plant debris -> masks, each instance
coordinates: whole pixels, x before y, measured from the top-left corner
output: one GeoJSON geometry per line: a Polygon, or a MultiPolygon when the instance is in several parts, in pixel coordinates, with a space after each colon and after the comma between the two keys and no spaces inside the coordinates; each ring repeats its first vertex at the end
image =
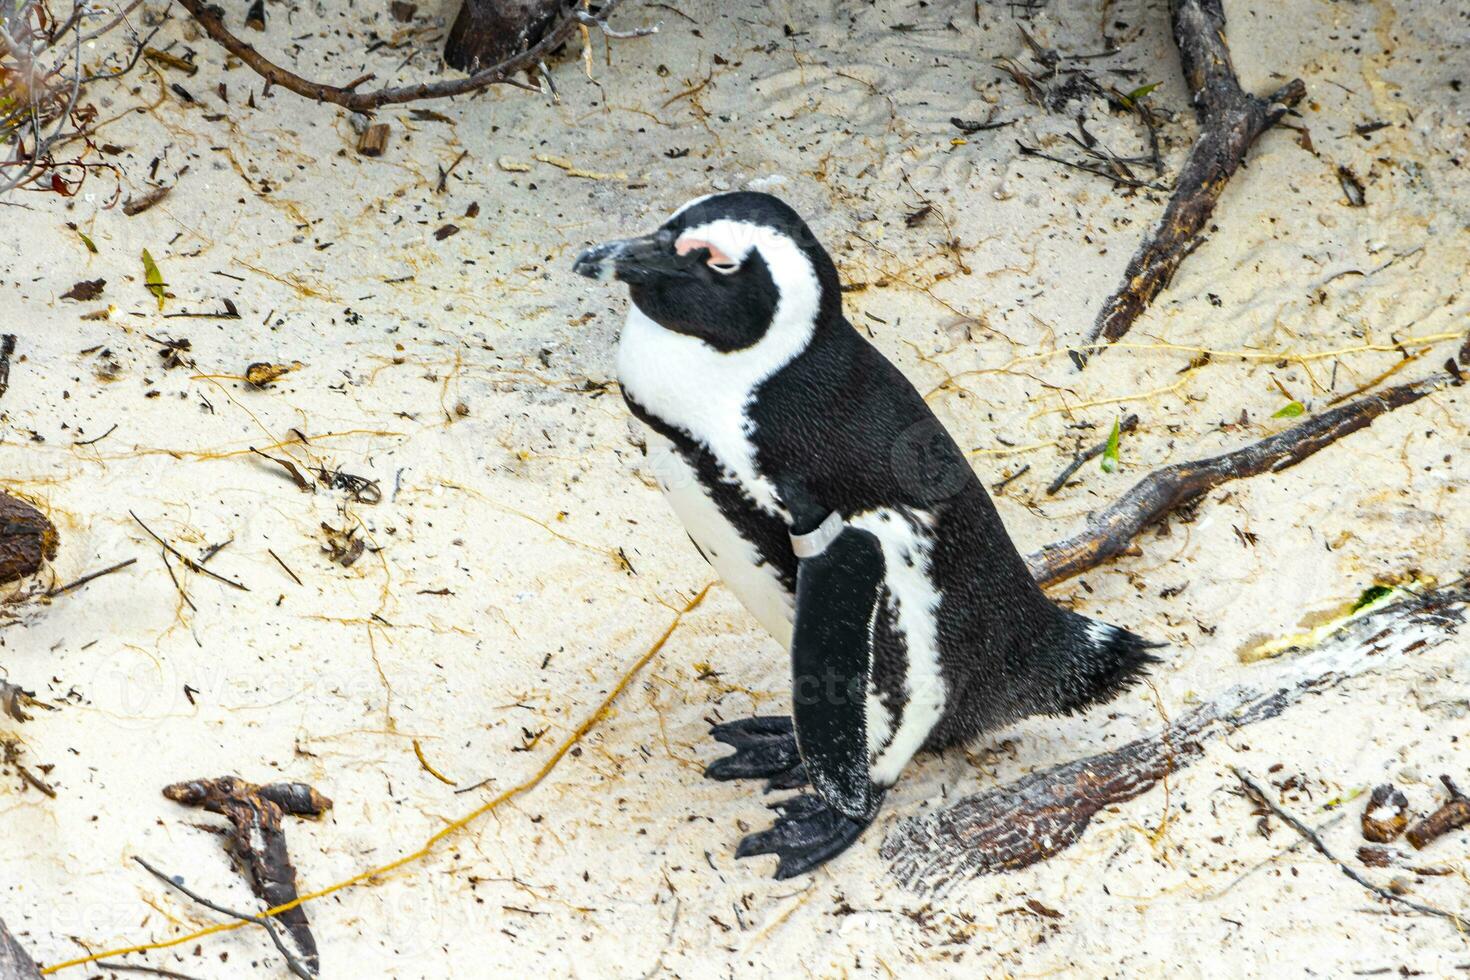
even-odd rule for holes
{"type": "Polygon", "coordinates": [[[87,302],[93,301],[100,297],[106,284],[106,279],[99,278],[92,280],[85,280],[77,282],[66,292],[61,294],[60,298],[87,302]]]}
{"type": "Polygon", "coordinates": [[[1391,784],[1381,784],[1374,789],[1361,817],[1362,834],[1365,839],[1378,843],[1389,843],[1403,833],[1408,823],[1408,801],[1404,794],[1391,784]]]}
{"type": "MultiPolygon", "coordinates": [[[[259,786],[232,775],[171,784],[163,789],[163,796],[184,806],[196,807],[225,816],[231,823],[226,842],[226,849],[256,895],[271,909],[297,900],[296,871],[289,858],[283,824],[283,815],[318,818],[333,806],[332,801],[305,783],[277,783],[259,786]]],[[[319,953],[303,907],[297,906],[280,913],[276,918],[296,945],[298,955],[313,976],[319,972],[319,953]]]]}
{"type": "Polygon", "coordinates": [[[293,362],[289,364],[266,362],[254,362],[247,366],[245,373],[243,377],[252,386],[259,389],[265,388],[285,375],[304,366],[301,362],[293,362]]]}
{"type": "Polygon", "coordinates": [[[1449,800],[1431,814],[1408,829],[1404,838],[1418,851],[1438,838],[1470,823],[1470,800],[1446,774],[1439,777],[1450,795],[1449,800]]]}
{"type": "Polygon", "coordinates": [[[37,573],[45,562],[55,559],[59,542],[56,528],[41,512],[29,503],[14,496],[0,492],[0,585],[37,573]]]}

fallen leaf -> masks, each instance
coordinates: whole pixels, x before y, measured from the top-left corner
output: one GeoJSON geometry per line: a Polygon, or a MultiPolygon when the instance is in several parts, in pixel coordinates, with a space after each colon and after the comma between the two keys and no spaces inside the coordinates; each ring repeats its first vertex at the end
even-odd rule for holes
{"type": "Polygon", "coordinates": [[[81,301],[91,301],[96,299],[102,294],[106,279],[100,279],[79,281],[66,292],[61,295],[61,299],[69,299],[81,301]]]}
{"type": "Polygon", "coordinates": [[[164,310],[166,297],[166,285],[159,268],[148,249],[144,248],[141,254],[147,288],[156,298],[160,310],[164,310]]]}

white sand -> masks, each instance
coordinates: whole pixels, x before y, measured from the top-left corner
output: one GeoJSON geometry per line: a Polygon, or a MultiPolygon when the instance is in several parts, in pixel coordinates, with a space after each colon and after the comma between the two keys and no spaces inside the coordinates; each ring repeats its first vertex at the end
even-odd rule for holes
{"type": "MultiPolygon", "coordinates": [[[[1028,105],[992,61],[1025,53],[1007,6],[884,1],[628,7],[620,22],[664,19],[659,38],[618,42],[588,82],[571,59],[555,67],[561,106],[510,88],[437,109],[451,125],[385,110],[394,134],[383,159],[361,159],[346,115],[281,92],[262,100],[258,78],[199,39],[200,75],[166,74],[201,100],[188,107],[144,73],[97,95],[103,117],[156,101],[103,127],[135,195],[154,161],[172,196],[139,217],[108,209],[105,174],[71,202],[33,194],[1,212],[0,325],[20,335],[0,448],[0,484],[44,502],[63,535],[58,582],[135,555],[138,564],[49,604],[29,602],[0,636],[7,675],[61,706],[16,730],[59,794],[52,801],[8,778],[0,792],[0,914],[40,961],[178,935],[219,919],[160,887],[130,861],[141,854],[223,903],[256,906],[201,817],[161,798],[164,783],[218,773],[307,780],[337,801],[329,819],[288,828],[303,888],[319,887],[394,858],[540,764],[710,576],[648,479],[611,371],[624,296],[569,274],[584,244],[648,228],[689,196],[761,180],[807,215],[852,283],[847,313],[924,390],[973,370],[931,401],[991,484],[1029,463],[998,503],[1023,551],[1060,537],[1154,466],[1232,448],[1283,428],[1281,384],[1312,411],[1396,364],[1399,354],[1362,352],[1298,362],[1223,357],[1185,374],[1195,348],[1315,353],[1465,329],[1470,173],[1463,17],[1433,1],[1228,6],[1237,67],[1254,91],[1302,75],[1315,157],[1286,130],[1266,135],[1225,194],[1213,234],[1120,348],[1078,375],[1057,349],[1078,341],[1162,204],[1016,152],[1017,138],[1066,154],[1069,120],[1028,105]],[[312,441],[271,452],[381,480],[380,505],[296,489],[278,468],[248,454],[296,431],[312,441]],[[1077,444],[1100,440],[1121,410],[1142,416],[1112,476],[1091,467],[1054,499],[1042,492],[1077,444]],[[190,555],[232,538],[208,567],[250,586],[242,593],[179,569],[190,610],[130,510],[190,555]],[[156,257],[181,313],[238,305],[241,320],[162,319],[142,280],[141,248],[156,257]],[[323,554],[321,523],[356,526],[373,549],[345,570],[323,554]],[[264,392],[229,379],[257,360],[305,364],[264,392]],[[197,368],[166,370],[146,334],[189,338],[197,368]],[[957,145],[949,117],[985,118],[1020,120],[957,145]],[[1348,208],[1335,172],[1343,164],[1367,184],[1367,207],[1348,208]],[[75,280],[106,278],[101,302],[59,301],[75,280]],[[539,153],[628,179],[586,180],[534,159],[539,153]],[[457,796],[420,767],[413,738],[438,770],[478,791],[457,796]],[[1393,124],[1363,139],[1351,127],[1377,119],[1393,124]],[[923,195],[937,213],[907,229],[923,195]],[[443,195],[433,186],[463,150],[443,195]],[[78,318],[113,303],[110,321],[78,318]],[[97,242],[89,255],[68,220],[97,242]]],[[[1100,816],[1079,845],[1028,871],[978,880],[933,903],[894,885],[876,851],[893,819],[1158,727],[1148,691],[1078,719],[1032,721],[910,771],[860,845],[813,877],[777,884],[770,859],[735,862],[734,842],[768,815],[749,788],[705,781],[706,719],[784,710],[784,654],[718,586],[594,731],[539,787],[405,871],[309,906],[326,976],[477,977],[512,968],[553,976],[740,975],[1303,975],[1403,967],[1441,976],[1470,955],[1448,922],[1392,913],[1277,823],[1265,838],[1227,766],[1302,785],[1284,800],[1351,861],[1363,798],[1328,813],[1325,803],[1392,778],[1421,813],[1440,801],[1436,775],[1469,769],[1465,636],[1366,676],[1220,742],[1162,789],[1100,816]],[[1030,898],[1063,912],[1057,920],[1017,911],[1030,898]]],[[[1466,394],[1427,397],[1290,471],[1226,488],[1133,556],[1058,589],[1058,598],[1172,644],[1156,686],[1170,716],[1252,674],[1236,652],[1411,569],[1446,581],[1468,567],[1466,394]]],[[[366,55],[336,31],[391,37],[399,25],[368,3],[340,17],[275,7],[262,45],[319,77],[421,77],[435,61],[429,48],[394,76],[413,46],[366,55]]],[[[1166,129],[1171,176],[1194,132],[1162,5],[1112,4],[1124,65],[1180,118],[1166,129]]],[[[230,931],[141,960],[201,977],[255,977],[275,955],[258,931],[230,931]]],[[[1453,869],[1443,878],[1369,868],[1376,881],[1401,875],[1416,899],[1466,911],[1466,836],[1443,839],[1409,863],[1453,869]]],[[[1065,53],[1098,51],[1099,3],[1052,3],[1028,29],[1065,53]]],[[[1122,154],[1140,151],[1137,129],[1090,104],[1090,129],[1122,154]]],[[[1441,341],[1394,380],[1435,371],[1458,344],[1441,341]]],[[[160,37],[196,36],[176,21],[160,37]]]]}

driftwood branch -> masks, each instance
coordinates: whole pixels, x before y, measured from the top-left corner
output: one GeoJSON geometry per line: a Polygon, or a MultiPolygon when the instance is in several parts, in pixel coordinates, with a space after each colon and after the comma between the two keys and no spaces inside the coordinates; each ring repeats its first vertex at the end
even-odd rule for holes
{"type": "Polygon", "coordinates": [[[885,839],[880,852],[890,863],[890,871],[906,886],[925,892],[941,892],[967,877],[1023,868],[1051,857],[1078,841],[1097,812],[1143,794],[1163,779],[1201,757],[1206,742],[1219,735],[1276,716],[1310,692],[1328,689],[1360,673],[1445,642],[1449,630],[1464,622],[1470,588],[1462,584],[1416,596],[1368,614],[1340,635],[1312,652],[1273,666],[1270,673],[1238,686],[1173,722],[1159,734],[1141,738],[1114,750],[1056,766],[964,798],[943,809],[899,822],[885,839]]]}
{"type": "Polygon", "coordinates": [[[40,980],[40,974],[34,962],[6,928],[4,922],[0,919],[0,980],[40,980]]]}
{"type": "MultiPolygon", "coordinates": [[[[1166,287],[1183,259],[1196,248],[1224,189],[1257,138],[1276,123],[1305,96],[1305,85],[1295,78],[1264,99],[1244,91],[1235,72],[1225,37],[1225,19],[1221,0],[1173,0],[1172,11],[1173,30],[1183,70],[1201,130],[1180,171],[1173,194],[1160,221],[1127,266],[1121,287],[1104,303],[1088,341],[1113,342],[1125,334],[1150,302],[1166,287]]],[[[1073,354],[1079,368],[1085,363],[1085,354],[1073,354]]]]}
{"type": "MultiPolygon", "coordinates": [[[[211,779],[199,779],[167,786],[162,793],[175,802],[224,815],[231,823],[227,847],[257,896],[270,908],[294,902],[298,896],[294,869],[287,850],[283,824],[283,815],[318,817],[333,805],[331,801],[304,783],[283,783],[257,786],[232,775],[211,779]]],[[[314,977],[319,971],[319,953],[303,906],[297,906],[280,913],[277,920],[298,950],[294,956],[314,977]]],[[[265,920],[229,912],[234,915],[264,924],[265,920]]],[[[266,926],[273,939],[278,939],[272,927],[266,926]]]]}
{"type": "Polygon", "coordinates": [[[382,88],[367,92],[354,91],[359,82],[338,86],[309,80],[268,59],[252,45],[232,33],[223,23],[223,10],[202,0],[179,0],[180,4],[195,18],[206,33],[268,82],[315,101],[335,104],[352,111],[368,113],[388,105],[469,94],[497,84],[507,84],[540,91],[517,78],[520,72],[538,68],[542,62],[590,21],[610,36],[621,34],[606,27],[606,19],[623,0],[605,0],[596,16],[579,17],[575,11],[569,11],[528,48],[480,68],[465,78],[382,88]]]}
{"type": "Polygon", "coordinates": [[[1414,402],[1450,384],[1460,383],[1456,375],[1445,371],[1416,382],[1396,386],[1323,412],[1285,431],[1235,451],[1207,459],[1174,464],[1151,473],[1112,504],[1091,518],[1084,530],[1074,536],[1041,549],[1026,558],[1033,576],[1043,585],[1050,585],[1086,571],[1123,553],[1141,531],[1171,511],[1228,481],[1283,470],[1305,459],[1339,439],[1366,426],[1385,413],[1414,402]]]}

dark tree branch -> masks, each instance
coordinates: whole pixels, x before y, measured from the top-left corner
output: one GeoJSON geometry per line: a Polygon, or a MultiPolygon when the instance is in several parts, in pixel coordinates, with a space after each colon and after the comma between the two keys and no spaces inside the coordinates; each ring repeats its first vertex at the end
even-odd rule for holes
{"type": "MultiPolygon", "coordinates": [[[[1128,264],[1121,287],[1105,303],[1087,340],[1111,343],[1124,335],[1151,301],[1168,285],[1181,262],[1197,246],[1224,189],[1257,138],[1276,123],[1305,96],[1305,85],[1295,78],[1264,99],[1244,92],[1233,67],[1225,37],[1225,19],[1221,0],[1173,0],[1172,11],[1173,28],[1183,70],[1202,131],[1181,168],[1173,194],[1157,227],[1128,264]]],[[[1079,368],[1085,364],[1086,354],[1072,355],[1079,368]]]]}
{"type": "Polygon", "coordinates": [[[1343,437],[1369,425],[1379,416],[1417,400],[1459,380],[1446,371],[1413,383],[1396,386],[1329,410],[1276,435],[1217,457],[1169,465],[1148,475],[1107,508],[1092,517],[1081,533],[1041,549],[1026,558],[1032,574],[1043,585],[1050,585],[1089,570],[1123,553],[1143,529],[1178,507],[1227,482],[1291,467],[1343,437]]]}
{"type": "MultiPolygon", "coordinates": [[[[178,0],[210,37],[269,82],[314,101],[335,104],[352,111],[368,113],[388,105],[469,94],[497,84],[506,84],[535,89],[514,77],[520,72],[535,68],[589,20],[600,28],[605,27],[606,19],[623,0],[606,0],[595,17],[583,18],[570,11],[529,48],[482,68],[465,78],[378,89],[370,92],[356,92],[353,85],[335,86],[308,80],[266,58],[255,47],[236,36],[224,26],[221,9],[201,0],[178,0]]],[[[619,34],[608,30],[611,37],[619,34]]]]}
{"type": "Polygon", "coordinates": [[[1023,868],[1053,856],[1077,841],[1100,810],[1135,798],[1202,756],[1207,740],[1252,723],[1276,717],[1309,692],[1323,690],[1402,655],[1423,650],[1447,639],[1448,631],[1464,622],[1470,589],[1463,583],[1399,602],[1364,617],[1344,635],[1307,654],[1276,665],[1268,676],[1230,689],[1217,699],[1192,710],[1156,735],[1141,738],[1112,751],[1058,765],[967,797],[942,809],[898,822],[880,849],[893,874],[908,887],[937,893],[968,877],[1023,868]]]}
{"type": "MultiPolygon", "coordinates": [[[[175,802],[224,815],[230,822],[229,850],[245,874],[255,893],[271,908],[295,902],[298,896],[294,869],[287,850],[282,815],[318,817],[333,805],[331,801],[304,783],[285,783],[257,786],[233,775],[210,779],[199,779],[167,786],[162,793],[175,802]]],[[[319,971],[319,953],[303,906],[298,905],[280,913],[277,920],[298,949],[300,960],[314,977],[319,971]]],[[[265,925],[269,920],[221,911],[265,925]]],[[[279,947],[285,950],[272,928],[266,926],[279,947]]]]}

